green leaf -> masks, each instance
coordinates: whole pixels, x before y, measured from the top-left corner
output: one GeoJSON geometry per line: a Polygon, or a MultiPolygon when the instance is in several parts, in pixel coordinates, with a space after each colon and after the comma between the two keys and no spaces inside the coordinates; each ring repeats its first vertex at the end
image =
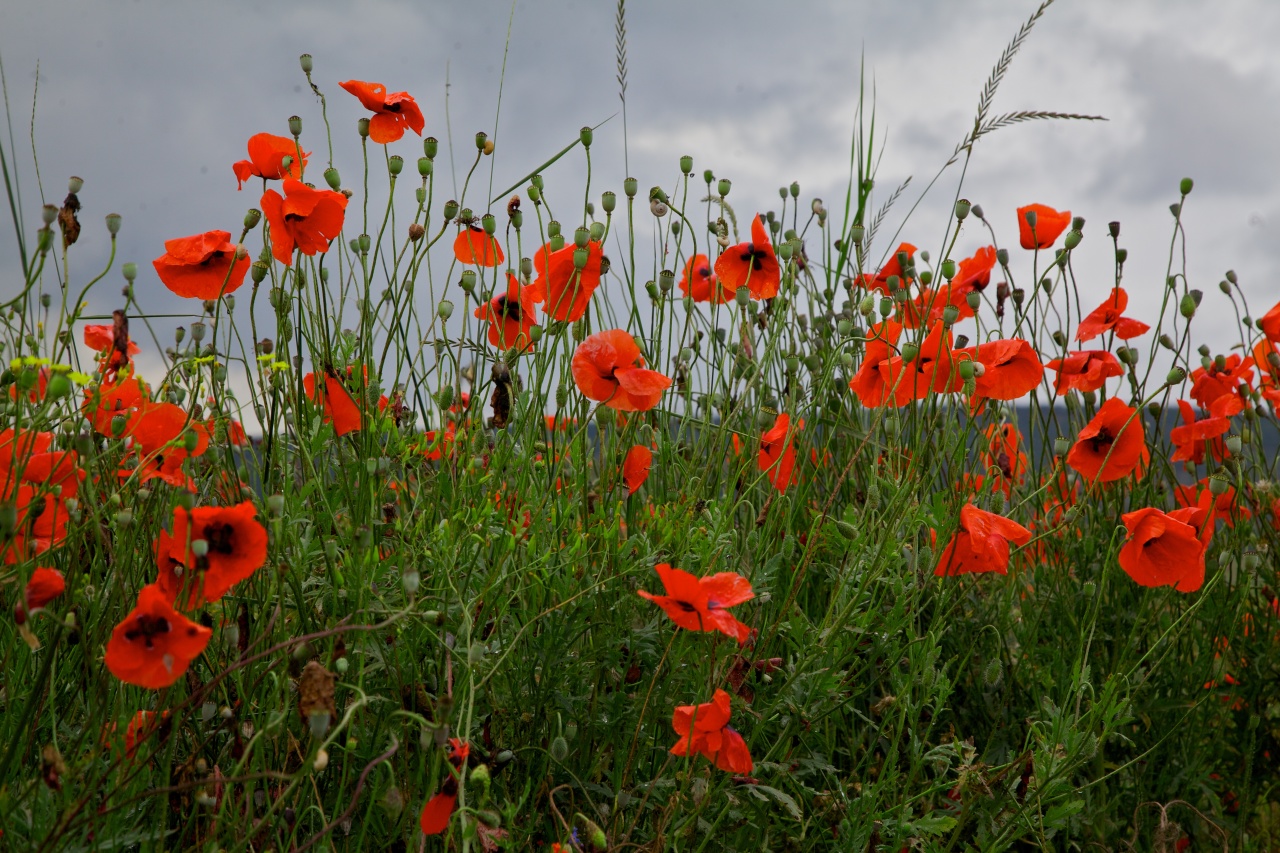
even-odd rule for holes
{"type": "Polygon", "coordinates": [[[798,820],[802,820],[802,813],[799,805],[793,797],[773,787],[761,785],[747,786],[747,790],[759,800],[766,801],[771,798],[785,807],[792,817],[798,820]]]}

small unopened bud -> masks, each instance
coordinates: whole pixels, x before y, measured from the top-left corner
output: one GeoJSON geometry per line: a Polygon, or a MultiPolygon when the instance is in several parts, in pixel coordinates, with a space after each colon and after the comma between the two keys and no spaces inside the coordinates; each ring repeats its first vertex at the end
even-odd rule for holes
{"type": "Polygon", "coordinates": [[[905,364],[909,364],[915,361],[919,353],[919,348],[916,344],[908,343],[901,346],[901,358],[905,364]]]}
{"type": "Polygon", "coordinates": [[[1179,308],[1181,315],[1185,318],[1189,319],[1193,317],[1196,312],[1197,306],[1195,299],[1188,293],[1181,298],[1179,308]]]}
{"type": "Polygon", "coordinates": [[[1123,248],[1118,248],[1115,253],[1115,259],[1118,264],[1123,265],[1127,260],[1127,249],[1123,248]]]}
{"type": "Polygon", "coordinates": [[[1175,349],[1176,345],[1171,336],[1166,333],[1161,335],[1158,340],[1159,344],[1163,347],[1171,351],[1175,349]]]}
{"type": "Polygon", "coordinates": [[[1189,195],[1193,188],[1194,183],[1192,179],[1188,177],[1184,177],[1180,182],[1180,192],[1182,196],[1189,195]]]}

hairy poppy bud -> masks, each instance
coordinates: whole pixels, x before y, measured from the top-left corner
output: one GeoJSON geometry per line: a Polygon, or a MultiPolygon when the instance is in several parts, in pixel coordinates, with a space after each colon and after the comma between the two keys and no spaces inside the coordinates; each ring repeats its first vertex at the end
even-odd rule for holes
{"type": "Polygon", "coordinates": [[[1083,238],[1082,232],[1078,230],[1072,230],[1067,233],[1064,242],[1064,246],[1068,251],[1074,249],[1080,243],[1083,238]]]}
{"type": "Polygon", "coordinates": [[[73,384],[70,378],[64,373],[59,372],[51,375],[48,380],[45,394],[47,399],[59,399],[69,396],[72,392],[73,388],[73,384]]]}
{"type": "Polygon", "coordinates": [[[901,357],[905,365],[914,362],[919,353],[919,348],[916,344],[908,343],[901,346],[901,357]]]}
{"type": "Polygon", "coordinates": [[[1238,278],[1237,273],[1233,270],[1228,270],[1225,274],[1225,278],[1233,285],[1238,285],[1238,278]]]}
{"type": "Polygon", "coordinates": [[[110,235],[114,237],[118,234],[122,223],[122,216],[117,213],[110,213],[105,217],[106,225],[110,235]]]}
{"type": "Polygon", "coordinates": [[[1027,209],[1024,214],[1024,219],[1033,231],[1036,227],[1038,219],[1037,212],[1033,209],[1027,209]]]}
{"type": "Polygon", "coordinates": [[[569,751],[568,745],[566,739],[562,736],[558,735],[552,740],[549,751],[551,758],[558,763],[562,763],[567,759],[569,751]]]}
{"type": "Polygon", "coordinates": [[[720,197],[724,198],[729,194],[731,187],[731,180],[721,178],[717,184],[717,192],[720,197]]]}
{"type": "Polygon", "coordinates": [[[1187,176],[1180,180],[1180,192],[1182,196],[1189,195],[1193,188],[1193,180],[1187,176]]]}
{"type": "Polygon", "coordinates": [[[131,283],[136,279],[137,273],[137,264],[132,262],[127,262],[121,267],[122,274],[126,281],[131,283]]]}
{"type": "Polygon", "coordinates": [[[1117,357],[1123,363],[1132,366],[1137,364],[1139,356],[1138,351],[1130,347],[1124,346],[1117,349],[1117,357]]]}
{"type": "Polygon", "coordinates": [[[967,218],[972,208],[970,201],[966,199],[959,199],[955,204],[955,215],[958,220],[962,221],[967,218]]]}
{"type": "Polygon", "coordinates": [[[997,250],[996,256],[998,264],[1002,267],[1007,267],[1009,260],[1009,254],[1007,249],[1002,248],[997,250]]]}
{"type": "Polygon", "coordinates": [[[1176,344],[1170,335],[1166,334],[1162,334],[1159,338],[1158,341],[1161,346],[1172,351],[1176,348],[1176,344]]]}

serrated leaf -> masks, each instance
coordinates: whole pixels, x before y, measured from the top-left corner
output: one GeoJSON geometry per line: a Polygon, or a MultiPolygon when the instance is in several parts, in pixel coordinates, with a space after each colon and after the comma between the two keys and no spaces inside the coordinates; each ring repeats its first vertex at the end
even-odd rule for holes
{"type": "Polygon", "coordinates": [[[760,785],[746,787],[748,791],[759,800],[766,801],[771,798],[783,806],[795,820],[802,820],[802,813],[800,807],[796,800],[788,794],[770,786],[760,785]]]}

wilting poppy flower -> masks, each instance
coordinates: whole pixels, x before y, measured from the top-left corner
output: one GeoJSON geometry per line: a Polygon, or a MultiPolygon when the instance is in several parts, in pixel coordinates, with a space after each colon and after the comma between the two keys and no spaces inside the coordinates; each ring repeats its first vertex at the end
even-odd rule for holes
{"type": "Polygon", "coordinates": [[[1033,535],[1025,527],[1007,518],[981,510],[972,504],[967,504],[961,509],[958,529],[944,549],[934,573],[937,577],[954,576],[966,573],[996,572],[1007,575],[1011,542],[1020,546],[1029,543],[1033,535]]]}
{"type": "Polygon", "coordinates": [[[686,263],[679,285],[682,293],[696,302],[710,302],[714,304],[725,304],[735,297],[735,293],[721,286],[718,277],[713,273],[709,258],[703,254],[696,254],[686,263]]]}
{"type": "MultiPolygon", "coordinates": [[[[190,420],[188,413],[180,407],[169,403],[143,402],[130,416],[126,433],[139,457],[138,477],[141,484],[157,478],[175,487],[194,489],[194,483],[183,470],[183,463],[187,458],[201,456],[207,449],[210,437],[203,423],[190,420]],[[194,437],[194,448],[188,451],[185,436],[188,430],[194,437]]],[[[123,470],[121,476],[129,476],[132,472],[123,470]]]]}
{"type": "Polygon", "coordinates": [[[425,124],[424,117],[415,100],[407,92],[387,93],[384,84],[352,80],[338,83],[341,87],[359,99],[365,108],[375,113],[369,124],[369,138],[376,143],[385,144],[399,140],[403,136],[406,126],[421,137],[425,124]]]}
{"type": "Polygon", "coordinates": [[[304,389],[309,400],[313,403],[322,407],[324,420],[333,424],[336,434],[340,437],[362,428],[360,411],[354,399],[337,376],[331,373],[326,373],[324,387],[318,390],[314,372],[304,375],[304,389]]]}
{"type": "Polygon", "coordinates": [[[878,324],[873,324],[868,334],[863,361],[859,369],[850,382],[850,387],[863,406],[870,408],[882,406],[889,389],[880,370],[880,366],[887,363],[894,353],[894,348],[903,330],[903,326],[891,319],[886,319],[878,324]]]}
{"type": "Polygon", "coordinates": [[[118,370],[132,363],[132,357],[141,352],[141,348],[130,339],[125,344],[125,352],[121,352],[115,341],[116,327],[112,325],[102,324],[85,325],[83,333],[84,343],[95,353],[103,354],[101,361],[101,371],[105,373],[118,370]]]}
{"type": "Polygon", "coordinates": [[[963,385],[958,372],[955,368],[951,346],[953,333],[941,322],[937,322],[921,343],[913,360],[909,363],[899,354],[880,363],[879,368],[883,382],[890,394],[886,401],[900,407],[918,399],[922,399],[932,393],[949,393],[959,391],[963,385]]]}
{"type": "Polygon", "coordinates": [[[1254,362],[1252,357],[1243,357],[1235,353],[1225,357],[1220,356],[1212,361],[1208,368],[1200,367],[1191,373],[1192,383],[1190,395],[1203,408],[1210,408],[1211,404],[1221,396],[1241,393],[1240,386],[1244,385],[1246,392],[1252,388],[1254,362]]]}
{"type": "Polygon", "coordinates": [[[1076,442],[1067,455],[1067,464],[1090,482],[1108,482],[1120,479],[1133,473],[1141,478],[1149,457],[1142,420],[1134,408],[1127,406],[1118,398],[1112,397],[1102,404],[1094,418],[1079,432],[1076,442]]]}
{"type": "Polygon", "coordinates": [[[622,470],[623,480],[628,490],[628,494],[633,494],[638,490],[648,477],[652,466],[652,451],[644,445],[634,445],[628,452],[625,458],[622,470]]]}
{"type": "Polygon", "coordinates": [[[165,241],[166,253],[152,262],[161,281],[174,293],[180,296],[205,300],[216,299],[222,295],[232,293],[242,285],[250,266],[249,254],[241,252],[230,240],[230,232],[214,230],[206,233],[165,241]]]}
{"type": "Polygon", "coordinates": [[[678,626],[687,630],[707,632],[719,631],[744,644],[750,636],[752,630],[729,613],[727,609],[754,598],[754,594],[748,580],[734,573],[724,572],[700,578],[663,562],[654,567],[666,589],[666,595],[659,596],[640,590],[638,595],[659,605],[678,626]]]}
{"type": "Polygon", "coordinates": [[[174,528],[171,536],[163,533],[157,543],[157,559],[162,562],[165,556],[186,569],[180,578],[175,575],[166,578],[162,570],[160,585],[175,601],[180,588],[187,587],[188,593],[184,600],[186,608],[194,608],[219,599],[237,583],[249,577],[264,564],[267,556],[268,536],[265,528],[257,519],[253,502],[245,501],[232,507],[199,507],[189,510],[179,507],[174,509],[174,528]],[[169,546],[166,553],[161,553],[165,544],[169,546]]]}
{"type": "Polygon", "coordinates": [[[449,738],[447,759],[453,770],[446,778],[440,790],[425,804],[420,816],[420,827],[424,835],[435,835],[443,833],[456,806],[458,794],[458,778],[464,765],[469,757],[469,744],[457,738],[449,738]]]}
{"type": "Polygon", "coordinates": [[[154,711],[139,710],[135,714],[126,728],[124,738],[126,758],[134,758],[137,748],[154,734],[158,733],[162,740],[166,736],[169,725],[169,711],[164,711],[159,715],[154,711]]]}
{"type": "Polygon", "coordinates": [[[1041,204],[1033,204],[1017,209],[1020,243],[1023,249],[1049,249],[1071,222],[1071,211],[1060,212],[1041,204]],[[1035,213],[1036,224],[1033,228],[1025,215],[1030,211],[1035,213]]]}
{"type": "Polygon", "coordinates": [[[731,715],[731,696],[725,691],[717,688],[711,702],[692,706],[678,706],[673,713],[672,724],[676,734],[682,738],[669,750],[672,755],[683,756],[695,752],[702,754],[718,768],[732,773],[745,774],[752,770],[753,762],[742,736],[728,725],[731,715]]]}
{"type": "Polygon", "coordinates": [[[714,268],[720,287],[732,295],[741,287],[746,286],[753,299],[770,299],[777,295],[781,274],[781,270],[766,226],[760,216],[756,215],[752,220],[751,231],[751,240],[725,249],[716,260],[714,268]]]}
{"type": "Polygon", "coordinates": [[[861,286],[869,290],[878,290],[889,296],[888,278],[893,277],[898,277],[900,287],[907,285],[903,275],[902,257],[912,258],[916,250],[915,246],[909,243],[903,242],[897,248],[888,261],[875,275],[863,274],[860,279],[861,286]]]}
{"type": "Polygon", "coordinates": [[[655,407],[672,381],[658,372],[644,368],[644,359],[632,336],[620,329],[598,332],[586,338],[576,349],[571,365],[575,383],[584,396],[619,411],[646,411],[655,407]]]}
{"type": "Polygon", "coordinates": [[[965,354],[982,366],[981,375],[975,376],[975,397],[1002,400],[1016,400],[1027,394],[1039,384],[1043,377],[1044,367],[1029,342],[1016,338],[988,342],[974,347],[953,351],[957,360],[964,358],[965,354]]]}
{"type": "Polygon", "coordinates": [[[238,181],[238,190],[242,189],[243,183],[254,176],[269,180],[277,180],[287,177],[300,180],[311,152],[300,151],[296,141],[292,138],[265,133],[259,133],[249,138],[247,145],[249,159],[238,161],[233,164],[233,169],[238,181]],[[291,158],[290,164],[286,167],[283,162],[285,157],[291,158]]]}
{"type": "Polygon", "coordinates": [[[529,288],[521,286],[515,277],[508,273],[506,290],[495,294],[492,299],[475,309],[475,317],[488,322],[488,339],[492,345],[503,351],[516,347],[522,352],[532,352],[534,348],[529,331],[535,324],[535,305],[529,288]]]}
{"type": "Polygon", "coordinates": [[[191,621],[173,609],[163,591],[155,583],[141,588],[136,607],[116,626],[106,647],[105,662],[109,671],[124,682],[148,689],[159,689],[169,686],[182,676],[192,661],[204,651],[212,634],[211,630],[191,621]]]}
{"type": "Polygon", "coordinates": [[[1111,330],[1118,339],[1126,340],[1142,335],[1150,329],[1149,325],[1137,320],[1121,316],[1126,308],[1128,300],[1127,293],[1122,287],[1115,287],[1111,296],[1082,320],[1078,326],[1076,338],[1080,341],[1088,341],[1111,330]]]}
{"type": "Polygon", "coordinates": [[[1218,461],[1225,459],[1228,453],[1221,437],[1230,430],[1230,417],[1240,413],[1244,407],[1243,400],[1232,394],[1221,395],[1210,406],[1210,417],[1198,420],[1190,403],[1180,399],[1177,404],[1184,425],[1171,429],[1170,440],[1176,450],[1170,461],[1189,461],[1196,465],[1203,464],[1206,445],[1218,461]]]}
{"type": "Polygon", "coordinates": [[[1200,588],[1204,582],[1206,546],[1198,534],[1195,519],[1197,514],[1203,515],[1203,509],[1189,508],[1166,513],[1158,509],[1148,507],[1124,514],[1122,520],[1130,536],[1118,554],[1121,568],[1136,582],[1145,587],[1171,586],[1181,592],[1192,592],[1200,588]]]}
{"type": "Polygon", "coordinates": [[[37,567],[32,573],[25,588],[24,597],[25,608],[28,612],[45,607],[48,603],[61,595],[65,589],[65,580],[61,572],[53,568],[45,567],[37,567]]]}
{"type": "Polygon", "coordinates": [[[283,182],[284,196],[272,189],[265,192],[260,203],[270,227],[273,257],[286,266],[291,265],[295,249],[308,256],[327,252],[331,241],[337,237],[342,228],[348,199],[344,194],[330,190],[315,190],[292,178],[285,178],[283,182]]]}
{"type": "Polygon", "coordinates": [[[1123,376],[1124,370],[1117,358],[1108,351],[1078,351],[1067,354],[1064,358],[1051,360],[1045,366],[1058,374],[1055,385],[1057,396],[1063,396],[1071,390],[1083,392],[1101,390],[1108,378],[1123,376]]]}
{"type": "Polygon", "coordinates": [[[532,301],[544,303],[543,311],[556,320],[575,322],[585,314],[593,293],[600,283],[604,259],[602,246],[598,242],[589,241],[586,248],[586,263],[579,271],[575,264],[576,245],[570,242],[559,250],[552,251],[549,243],[536,251],[533,260],[536,273],[535,281],[530,285],[532,301]]]}
{"type": "Polygon", "coordinates": [[[1280,301],[1262,316],[1257,322],[1258,329],[1271,341],[1280,343],[1280,301]]]}
{"type": "Polygon", "coordinates": [[[799,420],[794,428],[791,428],[789,414],[782,413],[777,415],[773,426],[761,436],[758,458],[758,467],[765,472],[770,481],[779,492],[785,492],[792,480],[795,461],[795,433],[804,428],[804,420],[799,420]]]}
{"type": "Polygon", "coordinates": [[[453,244],[454,255],[460,263],[485,267],[495,267],[504,261],[503,251],[496,239],[488,234],[481,228],[473,226],[466,226],[461,228],[453,244]]]}

